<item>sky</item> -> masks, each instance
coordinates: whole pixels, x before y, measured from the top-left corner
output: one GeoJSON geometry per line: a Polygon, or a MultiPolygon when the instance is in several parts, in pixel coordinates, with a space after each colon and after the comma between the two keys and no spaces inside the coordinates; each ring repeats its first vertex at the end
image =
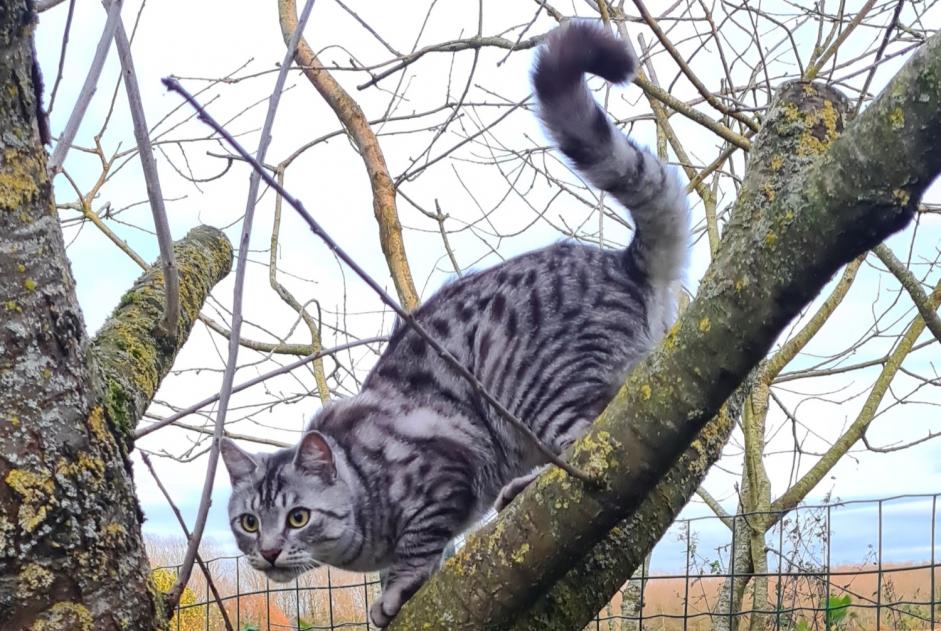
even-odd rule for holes
{"type": "MultiPolygon", "coordinates": [[[[143,8],[133,50],[148,119],[167,139],[206,136],[158,81],[163,76],[178,75],[192,91],[207,86],[206,78],[261,73],[257,78],[210,87],[200,98],[253,149],[284,46],[271,2],[163,0],[143,8]]],[[[439,200],[453,228],[499,206],[492,219],[504,233],[526,230],[514,237],[486,238],[463,231],[452,241],[460,263],[478,268],[560,239],[554,224],[598,222],[597,215],[554,195],[555,191],[508,161],[504,172],[481,145],[472,144],[454,160],[437,163],[424,177],[403,183],[402,193],[429,209],[439,200]],[[552,212],[540,220],[534,211],[551,203],[552,212]]],[[[378,245],[369,192],[361,162],[344,138],[338,137],[302,155],[287,173],[286,185],[304,200],[320,222],[371,274],[392,289],[378,245]]],[[[166,143],[158,156],[174,238],[201,222],[221,227],[236,241],[247,191],[248,170],[236,163],[223,178],[193,185],[177,169],[189,168],[202,180],[224,171],[223,147],[208,142],[189,147],[166,143]]],[[[284,215],[278,259],[282,281],[299,295],[316,297],[328,320],[345,310],[344,326],[365,337],[389,331],[391,319],[374,296],[351,276],[291,214],[284,215]]],[[[882,455],[858,450],[843,460],[807,499],[866,499],[941,491],[940,444],[931,440],[911,449],[882,455]]],[[[881,355],[912,316],[911,304],[891,279],[866,263],[855,286],[827,327],[789,369],[812,365],[829,353],[849,346],[869,329],[874,313],[885,311],[883,337],[844,359],[847,364],[881,355]]],[[[90,226],[66,229],[70,259],[89,333],[96,331],[141,270],[90,226]]],[[[454,56],[428,55],[403,76],[407,99],[391,100],[396,78],[387,79],[379,89],[356,91],[364,75],[336,72],[372,119],[391,107],[399,116],[434,108],[463,89],[458,78],[474,63],[471,52],[454,56]]],[[[282,377],[233,398],[229,429],[291,442],[317,408],[314,398],[294,396],[311,388],[308,372],[282,377]],[[247,405],[283,398],[291,401],[265,410],[247,405]]],[[[818,450],[856,416],[876,368],[809,382],[793,382],[778,391],[782,400],[811,422],[805,449],[818,450]]],[[[360,13],[398,51],[472,34],[477,24],[476,5],[450,2],[425,18],[423,4],[373,3],[360,13]]],[[[153,413],[167,414],[163,401],[181,407],[219,391],[225,344],[198,325],[159,392],[153,413]]],[[[387,59],[391,54],[334,1],[318,1],[305,36],[326,59],[367,64],[387,59]]],[[[296,72],[290,78],[274,130],[269,162],[280,160],[304,141],[339,129],[334,115],[296,72]]],[[[193,458],[191,463],[155,458],[159,474],[189,521],[194,516],[202,482],[205,444],[190,446],[191,435],[170,427],[141,441],[141,448],[193,458]]],[[[102,190],[93,207],[129,208],[112,227],[147,261],[158,256],[154,237],[136,226],[150,226],[138,162],[130,160],[102,190]]],[[[245,308],[248,320],[283,334],[293,326],[292,314],[274,304],[265,266],[272,213],[270,195],[262,199],[252,239],[245,308]]],[[[83,79],[105,18],[97,3],[77,3],[62,80],[51,117],[53,134],[60,132],[83,79]]],[[[407,251],[423,298],[452,277],[434,223],[400,198],[407,251]]],[[[529,95],[530,50],[508,56],[495,50],[481,52],[470,99],[519,102],[529,95]]],[[[913,439],[938,430],[939,387],[935,384],[918,391],[919,404],[889,406],[868,433],[875,445],[913,439]]],[[[899,501],[920,516],[892,507],[888,545],[897,556],[930,554],[930,538],[898,534],[925,530],[924,519],[931,519],[922,499],[899,501]]],[[[774,495],[784,490],[794,475],[789,423],[774,409],[767,462],[774,495]]],[[[178,527],[152,480],[138,462],[135,476],[148,536],[178,536],[178,527]]],[[[35,45],[49,90],[56,74],[67,2],[41,15],[35,45]]],[[[113,50],[77,142],[88,147],[109,111],[119,66],[113,50]]],[[[920,257],[937,257],[941,222],[936,214],[891,239],[890,245],[903,259],[911,248],[920,257]]],[[[493,140],[508,143],[504,153],[548,144],[532,115],[520,110],[502,124],[493,140]]],[[[394,174],[407,169],[419,146],[401,123],[381,126],[383,146],[394,174]]],[[[494,34],[530,21],[533,9],[525,3],[485,3],[483,33],[494,34]]],[[[866,554],[873,513],[856,506],[852,526],[840,525],[847,536],[833,539],[848,562],[866,554]]],[[[739,466],[735,438],[726,458],[711,473],[704,485],[732,511],[739,466]]],[[[101,145],[110,153],[132,145],[130,118],[120,90],[101,145]]],[[[225,512],[228,484],[224,471],[219,470],[207,536],[224,547],[231,544],[225,512]]],[[[507,108],[482,107],[458,121],[430,152],[433,157],[507,108]]],[[[97,157],[73,150],[65,166],[84,191],[101,171],[97,157]]],[[[905,369],[938,378],[938,345],[913,353],[905,369]]],[[[612,90],[611,101],[626,116],[644,111],[637,87],[612,90]]],[[[715,139],[679,121],[694,155],[714,153],[715,139]]],[[[694,248],[688,285],[694,289],[709,260],[704,242],[694,248]]],[[[216,287],[209,315],[229,306],[232,288],[231,277],[216,287]]],[[[259,361],[238,371],[237,383],[273,366],[245,350],[242,357],[259,361]]],[[[605,239],[625,244],[630,233],[614,221],[604,220],[605,239]]],[[[55,182],[58,201],[74,200],[72,184],[60,175],[55,182]]],[[[376,354],[362,348],[351,353],[362,373],[375,361],[376,354]]],[[[714,519],[701,522],[704,542],[722,539],[714,519]]],[[[913,378],[902,376],[893,387],[892,396],[918,386],[913,378]]],[[[663,567],[675,567],[682,546],[668,545],[663,567]]],[[[900,65],[900,59],[879,70],[875,85],[885,82],[900,65]]],[[[650,125],[637,125],[636,136],[642,143],[653,143],[650,125]]],[[[123,12],[130,29],[141,4],[130,1],[123,12]]],[[[708,510],[695,500],[683,514],[688,517],[706,516],[708,510]]],[[[805,29],[795,35],[799,46],[813,45],[805,29]]],[[[719,206],[730,203],[735,193],[723,187],[719,206]]],[[[263,339],[266,331],[248,325],[246,334],[263,339]]],[[[655,59],[665,77],[672,65],[662,57],[655,59]]],[[[542,33],[551,25],[544,17],[531,30],[542,33]]],[[[937,184],[927,199],[941,202],[937,184]]],[[[796,466],[803,471],[813,456],[805,456],[796,466]]],[[[326,333],[325,345],[345,339],[326,333]]],[[[925,271],[926,263],[916,258],[915,269],[925,271]]],[[[304,341],[302,326],[291,341],[304,341]]]]}

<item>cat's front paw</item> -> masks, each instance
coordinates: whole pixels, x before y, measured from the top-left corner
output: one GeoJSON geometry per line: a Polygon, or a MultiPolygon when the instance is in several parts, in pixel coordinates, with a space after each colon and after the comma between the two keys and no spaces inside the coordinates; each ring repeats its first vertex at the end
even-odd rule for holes
{"type": "Polygon", "coordinates": [[[383,628],[388,625],[388,624],[393,616],[387,615],[383,610],[381,599],[373,604],[370,608],[369,616],[372,623],[375,627],[383,628]]]}
{"type": "Polygon", "coordinates": [[[385,628],[398,612],[402,604],[401,602],[389,602],[385,593],[370,607],[370,618],[374,626],[381,628],[385,628]]]}

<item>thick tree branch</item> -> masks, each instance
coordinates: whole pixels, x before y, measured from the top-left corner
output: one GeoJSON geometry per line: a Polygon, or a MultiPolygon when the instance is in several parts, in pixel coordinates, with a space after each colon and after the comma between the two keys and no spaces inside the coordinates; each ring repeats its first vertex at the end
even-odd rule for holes
{"type": "Polygon", "coordinates": [[[161,323],[164,315],[163,274],[159,261],[141,276],[127,293],[93,340],[90,351],[98,372],[100,393],[114,430],[130,446],[134,430],[161,382],[169,370],[180,347],[186,339],[211,288],[231,271],[232,247],[223,233],[215,228],[200,226],[174,245],[180,282],[181,309],[176,342],[163,333],[161,323]]]}
{"type": "MultiPolygon", "coordinates": [[[[333,110],[348,132],[360,153],[366,167],[373,196],[374,213],[379,226],[381,247],[400,301],[406,310],[413,311],[419,304],[419,296],[415,288],[405,251],[401,228],[396,205],[396,191],[378,141],[359,105],[349,95],[322,64],[305,39],[301,38],[295,53],[295,60],[309,80],[333,110]]],[[[297,13],[295,0],[278,0],[279,22],[285,42],[288,42],[297,25],[297,13]]]]}
{"type": "Polygon", "coordinates": [[[580,629],[604,606],[640,565],[648,553],[666,532],[679,512],[687,503],[710,467],[717,461],[733,429],[735,412],[724,409],[709,423],[671,469],[649,494],[635,512],[621,522],[546,594],[515,621],[511,628],[515,630],[580,629]]]}
{"type": "MultiPolygon", "coordinates": [[[[909,61],[881,95],[828,149],[822,141],[838,134],[838,115],[825,107],[809,122],[797,108],[783,109],[779,126],[763,129],[751,154],[750,172],[718,253],[700,286],[699,294],[659,348],[633,370],[624,386],[587,435],[568,452],[567,460],[605,482],[602,489],[591,489],[554,467],[530,486],[501,517],[483,529],[407,603],[390,628],[504,628],[581,560],[584,550],[592,548],[637,507],[737,385],[764,356],[787,323],[809,302],[840,267],[909,223],[920,197],[941,169],[941,36],[934,36],[909,61]],[[760,182],[775,172],[774,156],[757,151],[762,134],[792,135],[808,166],[772,196],[762,195],[760,182]]],[[[832,90],[796,82],[784,90],[829,93],[826,98],[836,98],[832,90]]]]}

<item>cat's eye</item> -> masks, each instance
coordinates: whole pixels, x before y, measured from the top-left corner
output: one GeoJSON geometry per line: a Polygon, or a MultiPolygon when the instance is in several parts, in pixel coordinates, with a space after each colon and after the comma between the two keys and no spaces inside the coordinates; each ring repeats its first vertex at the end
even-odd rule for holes
{"type": "Polygon", "coordinates": [[[293,528],[302,528],[307,524],[310,518],[310,510],[303,508],[296,508],[289,513],[287,521],[289,526],[293,528]]]}
{"type": "Polygon", "coordinates": [[[259,525],[258,519],[254,515],[250,514],[243,514],[240,518],[240,525],[245,532],[252,533],[257,532],[259,525]]]}

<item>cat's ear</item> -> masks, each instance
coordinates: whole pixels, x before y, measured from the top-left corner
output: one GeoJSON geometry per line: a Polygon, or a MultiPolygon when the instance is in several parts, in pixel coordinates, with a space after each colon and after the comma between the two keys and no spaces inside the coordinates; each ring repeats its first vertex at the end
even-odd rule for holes
{"type": "Polygon", "coordinates": [[[222,438],[220,445],[220,450],[233,487],[237,486],[241,482],[250,478],[255,471],[258,465],[256,457],[237,446],[235,442],[227,438],[222,438]]]}
{"type": "Polygon", "coordinates": [[[298,445],[293,462],[296,468],[306,473],[322,476],[328,481],[333,481],[336,476],[336,467],[332,451],[325,437],[317,431],[309,431],[301,439],[298,445]]]}

